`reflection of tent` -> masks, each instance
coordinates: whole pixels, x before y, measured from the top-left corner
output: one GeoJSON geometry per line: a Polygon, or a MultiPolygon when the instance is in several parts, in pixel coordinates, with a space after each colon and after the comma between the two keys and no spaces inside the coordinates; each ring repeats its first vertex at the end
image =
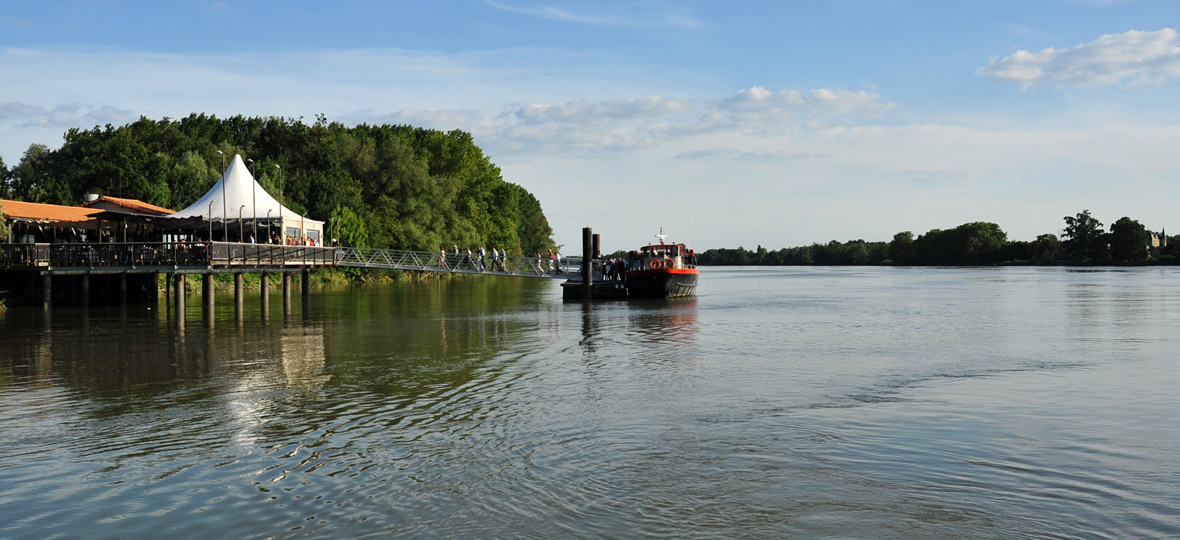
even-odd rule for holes
{"type": "MultiPolygon", "coordinates": [[[[259,227],[265,227],[269,224],[279,226],[281,216],[284,235],[320,239],[324,222],[308,219],[283,206],[258,184],[239,155],[235,155],[230,165],[219,182],[203,197],[188,207],[166,217],[174,219],[197,218],[220,223],[225,222],[237,224],[240,215],[244,224],[258,223],[259,227]]],[[[235,233],[230,239],[236,239],[235,233]]]]}

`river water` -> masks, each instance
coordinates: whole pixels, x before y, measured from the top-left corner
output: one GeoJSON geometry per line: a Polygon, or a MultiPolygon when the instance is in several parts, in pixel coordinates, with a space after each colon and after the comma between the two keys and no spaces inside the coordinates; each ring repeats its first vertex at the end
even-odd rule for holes
{"type": "Polygon", "coordinates": [[[14,308],[0,314],[0,538],[285,538],[758,538],[791,537],[928,538],[1139,538],[1180,536],[1180,276],[1173,269],[705,268],[695,300],[563,303],[556,281],[513,278],[475,278],[318,291],[286,310],[276,294],[264,319],[255,292],[239,318],[231,297],[221,297],[210,319],[193,296],[183,326],[164,305],[42,311],[14,308]]]}

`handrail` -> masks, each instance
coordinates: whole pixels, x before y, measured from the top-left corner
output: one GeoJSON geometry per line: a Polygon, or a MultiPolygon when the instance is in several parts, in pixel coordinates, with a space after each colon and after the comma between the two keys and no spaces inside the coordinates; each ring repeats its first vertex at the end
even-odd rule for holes
{"type": "Polygon", "coordinates": [[[0,244],[0,267],[107,267],[162,266],[285,266],[295,265],[330,266],[335,260],[334,247],[302,246],[216,242],[160,242],[156,243],[95,243],[51,244],[0,244]]]}
{"type": "MultiPolygon", "coordinates": [[[[275,245],[223,242],[160,242],[152,243],[0,244],[0,268],[41,267],[90,268],[109,267],[192,267],[225,268],[329,266],[353,268],[397,269],[422,271],[532,277],[568,278],[580,276],[582,257],[571,257],[558,260],[544,257],[501,256],[497,257],[460,254],[419,251],[367,248],[275,245]]],[[[593,263],[596,278],[600,273],[600,260],[593,263]]]]}
{"type": "Polygon", "coordinates": [[[394,269],[422,271],[533,277],[550,277],[567,278],[580,275],[581,257],[563,258],[560,263],[553,259],[542,257],[503,256],[498,257],[448,253],[444,256],[441,252],[437,252],[368,248],[341,247],[336,249],[335,267],[394,269]]]}

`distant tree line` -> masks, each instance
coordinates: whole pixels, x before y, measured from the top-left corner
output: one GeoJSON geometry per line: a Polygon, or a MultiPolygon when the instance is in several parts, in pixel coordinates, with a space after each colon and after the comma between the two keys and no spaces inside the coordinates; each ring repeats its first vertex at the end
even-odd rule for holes
{"type": "Polygon", "coordinates": [[[1055,234],[1042,234],[1032,241],[1010,241],[998,224],[987,222],[972,222],[947,230],[934,229],[916,238],[911,231],[896,233],[891,242],[869,242],[858,240],[785,248],[774,251],[759,246],[753,252],[742,247],[710,249],[697,255],[700,265],[963,265],[1034,264],[1146,264],[1150,262],[1169,264],[1180,263],[1180,236],[1166,238],[1166,246],[1152,247],[1152,234],[1138,221],[1125,216],[1112,224],[1109,231],[1086,210],[1074,216],[1066,216],[1064,232],[1060,238],[1055,234]]]}
{"type": "Polygon", "coordinates": [[[202,113],[178,120],[142,118],[125,126],[68,130],[62,148],[52,151],[42,144],[32,144],[18,163],[9,169],[0,159],[0,198],[77,206],[86,192],[135,199],[164,207],[180,210],[206,193],[220,179],[223,165],[236,153],[249,160],[260,185],[290,208],[313,219],[328,221],[329,233],[345,245],[435,251],[441,246],[494,246],[515,253],[532,253],[553,247],[552,230],[537,198],[520,186],[506,181],[466,131],[445,132],[403,125],[361,125],[349,128],[320,116],[310,127],[300,119],[231,117],[222,120],[202,113]]]}

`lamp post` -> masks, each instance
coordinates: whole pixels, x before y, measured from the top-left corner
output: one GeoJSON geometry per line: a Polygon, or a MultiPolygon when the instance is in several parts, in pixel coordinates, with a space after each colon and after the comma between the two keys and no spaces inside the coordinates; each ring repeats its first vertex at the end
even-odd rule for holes
{"type": "Polygon", "coordinates": [[[220,150],[217,152],[222,155],[223,175],[221,180],[223,209],[223,228],[224,240],[228,242],[228,227],[227,218],[228,214],[226,206],[226,190],[225,185],[226,181],[225,164],[225,154],[220,150]]]}
{"type": "Polygon", "coordinates": [[[254,159],[248,159],[251,167],[252,185],[252,213],[253,235],[257,241],[257,224],[256,220],[257,216],[256,201],[256,196],[257,180],[255,176],[254,159]]]}
{"type": "Polygon", "coordinates": [[[213,242],[212,233],[212,215],[211,215],[213,203],[215,201],[210,201],[208,209],[209,231],[209,242],[213,242]]]}
{"type": "Polygon", "coordinates": [[[270,227],[270,213],[274,210],[272,209],[268,209],[267,216],[267,221],[266,219],[268,234],[268,238],[266,243],[270,244],[270,237],[269,233],[270,227]]]}
{"type": "Polygon", "coordinates": [[[281,244],[284,239],[285,233],[285,222],[283,216],[283,179],[281,166],[276,164],[276,168],[279,170],[280,188],[280,236],[281,244]]]}
{"type": "Polygon", "coordinates": [[[242,211],[245,205],[244,204],[239,207],[239,243],[244,243],[244,235],[242,219],[242,211]]]}

